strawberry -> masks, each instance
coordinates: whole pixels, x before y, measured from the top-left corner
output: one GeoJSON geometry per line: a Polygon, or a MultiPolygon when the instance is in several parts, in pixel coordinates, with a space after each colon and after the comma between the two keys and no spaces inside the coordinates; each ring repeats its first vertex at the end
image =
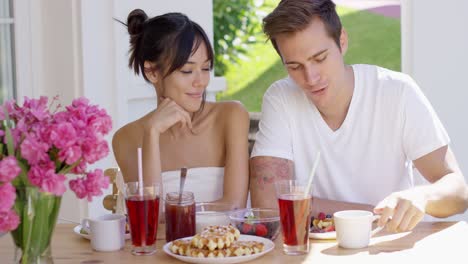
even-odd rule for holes
{"type": "Polygon", "coordinates": [[[256,228],[255,233],[255,235],[263,237],[267,235],[268,234],[268,230],[266,226],[263,224],[258,224],[254,227],[256,228]]]}
{"type": "Polygon", "coordinates": [[[327,227],[323,230],[326,232],[336,231],[335,230],[335,229],[334,225],[331,225],[327,227]]]}
{"type": "Polygon", "coordinates": [[[320,220],[324,220],[326,217],[325,213],[321,212],[318,214],[318,219],[320,220]]]}
{"type": "Polygon", "coordinates": [[[250,224],[244,223],[242,226],[241,232],[244,234],[248,234],[252,229],[254,227],[250,224]]]}

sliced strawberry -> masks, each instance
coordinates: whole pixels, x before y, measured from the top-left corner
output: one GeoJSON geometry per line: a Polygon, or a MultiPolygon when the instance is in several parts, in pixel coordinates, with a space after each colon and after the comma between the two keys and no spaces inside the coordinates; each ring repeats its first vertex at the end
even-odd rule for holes
{"type": "Polygon", "coordinates": [[[335,230],[335,229],[334,225],[331,225],[327,227],[323,230],[326,232],[336,231],[335,230]]]}
{"type": "Polygon", "coordinates": [[[241,232],[244,234],[247,234],[252,230],[253,226],[249,224],[245,223],[242,226],[241,232]]]}
{"type": "Polygon", "coordinates": [[[255,235],[259,236],[263,236],[262,237],[267,235],[268,234],[268,230],[266,226],[263,224],[257,224],[255,227],[256,231],[255,229],[255,235]]]}

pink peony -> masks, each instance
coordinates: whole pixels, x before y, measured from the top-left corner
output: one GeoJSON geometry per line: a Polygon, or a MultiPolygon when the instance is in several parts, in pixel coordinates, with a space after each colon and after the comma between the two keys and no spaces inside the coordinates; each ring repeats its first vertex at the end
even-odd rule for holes
{"type": "Polygon", "coordinates": [[[102,194],[102,188],[107,188],[109,184],[109,178],[103,175],[103,170],[97,169],[92,172],[88,173],[85,178],[79,178],[69,181],[70,188],[74,191],[78,198],[82,198],[87,197],[88,201],[91,201],[93,196],[97,196],[102,194]]]}
{"type": "Polygon", "coordinates": [[[4,118],[6,118],[6,113],[4,112],[5,106],[8,112],[8,116],[11,118],[9,119],[19,119],[21,113],[18,109],[20,108],[18,106],[17,108],[15,101],[12,99],[4,102],[4,104],[2,107],[4,118]]]}
{"type": "Polygon", "coordinates": [[[49,136],[51,141],[57,148],[62,149],[69,147],[75,144],[75,143],[77,139],[76,132],[72,124],[68,122],[63,122],[65,123],[60,123],[52,126],[52,128],[49,133],[50,133],[49,136]]]}
{"type": "Polygon", "coordinates": [[[89,100],[87,98],[83,97],[79,97],[79,98],[73,100],[72,103],[72,107],[87,107],[89,103],[89,100]]]}
{"type": "Polygon", "coordinates": [[[84,160],[88,162],[90,164],[92,164],[97,161],[108,155],[109,151],[108,144],[104,139],[99,139],[89,138],[84,141],[82,146],[83,156],[84,160]]]}
{"type": "Polygon", "coordinates": [[[90,127],[94,128],[95,131],[102,134],[106,134],[109,133],[112,128],[112,122],[110,118],[107,114],[105,110],[104,109],[98,112],[94,116],[89,119],[89,123],[90,127]]]}
{"type": "Polygon", "coordinates": [[[46,192],[60,197],[66,190],[65,182],[66,178],[65,173],[87,174],[70,182],[70,187],[79,198],[87,198],[90,202],[92,197],[102,195],[102,189],[109,185],[109,178],[104,176],[102,170],[97,170],[87,173],[87,166],[105,157],[109,152],[109,145],[103,137],[112,130],[112,120],[105,110],[100,108],[96,105],[91,105],[89,100],[83,97],[73,100],[72,104],[63,108],[58,103],[51,112],[51,107],[57,99],[53,99],[50,105],[48,105],[48,98],[43,96],[38,99],[32,99],[25,97],[23,106],[19,106],[14,100],[5,101],[0,110],[0,120],[8,120],[0,130],[0,143],[3,150],[0,154],[0,194],[0,230],[8,231],[18,226],[19,218],[12,209],[16,197],[15,186],[37,186],[41,192],[46,192]],[[7,144],[11,143],[6,137],[6,126],[10,127],[14,153],[7,153],[7,144]],[[18,177],[24,167],[27,171],[27,177],[18,177]]]}
{"type": "Polygon", "coordinates": [[[2,185],[0,185],[0,198],[1,196],[0,203],[0,212],[5,212],[10,210],[13,206],[14,202],[16,198],[16,194],[15,189],[11,183],[5,183],[2,185]]]}
{"type": "Polygon", "coordinates": [[[68,164],[71,165],[80,159],[82,154],[81,148],[77,146],[70,146],[70,147],[63,149],[59,151],[59,160],[61,161],[65,161],[67,165],[68,164]]]}
{"type": "Polygon", "coordinates": [[[35,165],[42,161],[49,159],[48,153],[47,152],[49,148],[48,144],[43,142],[43,141],[38,140],[35,136],[31,135],[28,135],[23,141],[20,147],[21,153],[24,159],[26,159],[30,165],[35,165]]]}
{"type": "Polygon", "coordinates": [[[9,210],[11,211],[1,212],[0,213],[0,232],[7,232],[11,230],[15,230],[18,226],[20,222],[20,220],[18,216],[14,210],[9,210]]]}
{"type": "Polygon", "coordinates": [[[28,177],[31,183],[39,187],[42,191],[51,193],[55,195],[60,196],[66,191],[65,182],[66,178],[64,175],[56,174],[55,171],[55,165],[51,160],[46,162],[41,162],[41,163],[31,167],[28,173],[28,177]]]}
{"type": "Polygon", "coordinates": [[[46,178],[45,176],[42,182],[41,189],[43,191],[51,193],[57,196],[62,196],[66,189],[65,183],[66,179],[65,175],[59,174],[51,173],[49,173],[46,178]]]}
{"type": "MultiPolygon", "coordinates": [[[[18,176],[21,171],[20,167],[18,165],[16,158],[11,156],[9,156],[0,161],[0,182],[8,182],[12,180],[18,176]]],[[[0,197],[2,197],[1,194],[0,197]]]]}
{"type": "Polygon", "coordinates": [[[44,96],[41,96],[40,99],[30,99],[26,96],[24,101],[23,108],[24,109],[26,109],[28,113],[29,114],[33,116],[38,120],[40,121],[46,119],[50,114],[47,106],[48,98],[44,96]]]}

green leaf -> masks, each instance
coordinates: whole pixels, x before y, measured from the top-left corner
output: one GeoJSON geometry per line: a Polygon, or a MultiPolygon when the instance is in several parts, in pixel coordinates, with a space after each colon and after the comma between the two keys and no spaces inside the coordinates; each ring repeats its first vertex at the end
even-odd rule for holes
{"type": "Polygon", "coordinates": [[[21,160],[17,158],[17,163],[21,170],[20,174],[13,180],[13,185],[16,186],[32,186],[28,180],[27,175],[28,170],[29,172],[29,167],[22,162],[21,160]]]}
{"type": "Polygon", "coordinates": [[[5,129],[5,135],[7,142],[7,153],[9,156],[13,156],[15,155],[14,150],[14,144],[12,135],[11,130],[9,126],[6,126],[5,129]]]}

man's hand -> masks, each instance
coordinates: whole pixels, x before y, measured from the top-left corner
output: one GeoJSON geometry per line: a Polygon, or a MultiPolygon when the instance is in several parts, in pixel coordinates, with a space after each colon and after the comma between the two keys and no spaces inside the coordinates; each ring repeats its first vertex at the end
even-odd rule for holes
{"type": "Polygon", "coordinates": [[[415,188],[407,190],[393,193],[380,202],[374,209],[374,213],[381,215],[378,224],[381,227],[386,225],[388,231],[393,232],[402,232],[411,230],[424,218],[427,201],[424,194],[419,188],[415,188]]]}

